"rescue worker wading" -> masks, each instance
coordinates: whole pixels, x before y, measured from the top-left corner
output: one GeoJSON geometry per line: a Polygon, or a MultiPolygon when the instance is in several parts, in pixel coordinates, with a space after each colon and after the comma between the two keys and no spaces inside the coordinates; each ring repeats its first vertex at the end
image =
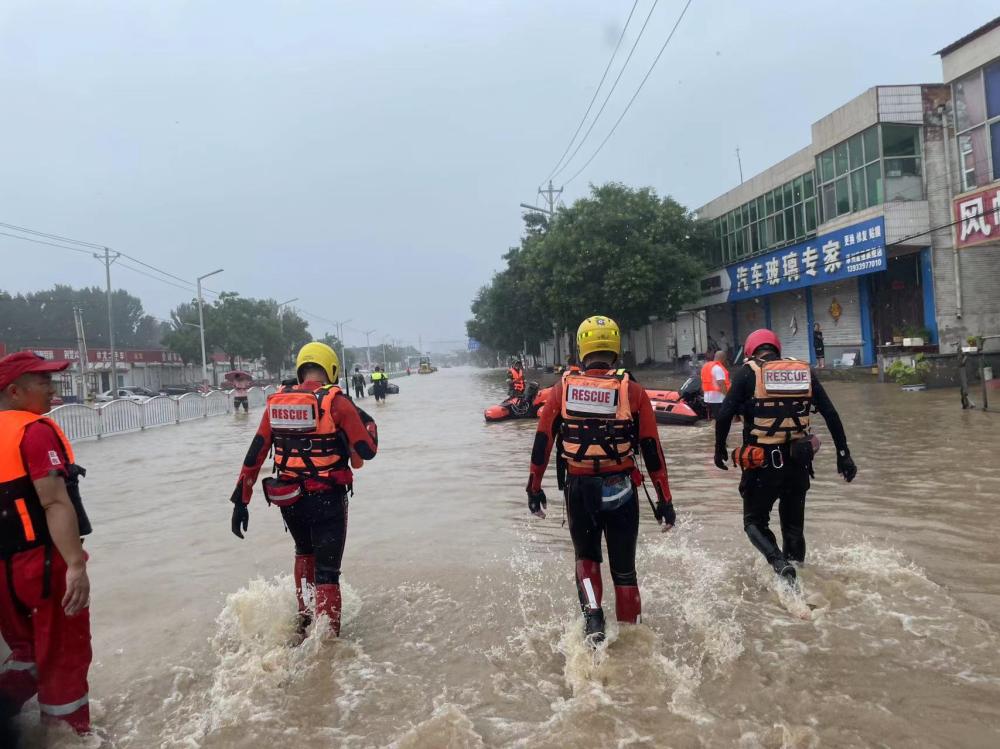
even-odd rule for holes
{"type": "Polygon", "coordinates": [[[355,393],[355,397],[361,399],[365,398],[365,380],[364,376],[361,372],[359,366],[356,366],[354,373],[352,376],[352,383],[355,393]]]}
{"type": "Polygon", "coordinates": [[[644,389],[624,370],[611,368],[620,355],[620,334],[617,324],[608,317],[596,316],[582,321],[576,336],[583,372],[566,372],[542,410],[532,453],[527,493],[530,512],[545,518],[546,498],[541,486],[552,448],[556,446],[558,483],[565,494],[568,521],[575,552],[576,585],[584,617],[584,632],[593,645],[604,639],[605,621],[602,607],[601,536],[606,538],[618,622],[639,623],[642,608],[635,565],[639,521],[639,503],[636,489],[643,480],[636,464],[637,454],[642,456],[659,499],[653,512],[665,531],[673,527],[675,517],[664,459],[652,406],[644,389]]]}
{"type": "Polygon", "coordinates": [[[715,465],[722,470],[728,470],[729,455],[726,442],[733,418],[738,414],[744,418],[743,445],[732,454],[733,462],[742,469],[740,493],[743,499],[743,524],[750,541],[764,556],[777,573],[790,582],[795,580],[796,572],[791,562],[803,562],[805,557],[804,520],[805,499],[813,472],[813,460],[819,441],[810,434],[810,413],[817,410],[825,419],[837,450],[837,470],[848,483],[856,477],[857,469],[850,455],[841,419],[813,370],[804,362],[781,358],[781,342],[771,330],[761,329],[748,335],[744,348],[748,361],[732,376],[732,385],[721,407],[716,424],[715,465]],[[779,548],[769,525],[770,510],[778,500],[783,548],[779,548]]]}
{"type": "Polygon", "coordinates": [[[522,362],[517,359],[508,370],[507,380],[509,397],[521,396],[524,394],[526,385],[522,362]]]}
{"type": "Polygon", "coordinates": [[[20,352],[0,359],[0,635],[12,652],[0,667],[0,746],[15,746],[10,721],[36,693],[42,718],[63,720],[79,733],[89,732],[90,724],[87,676],[92,657],[89,612],[90,586],[81,536],[92,532],[79,495],[78,480],[86,471],[75,465],[72,447],[56,423],[42,416],[51,409],[53,390],[50,373],[66,369],[71,362],[46,360],[31,352],[20,352]]]}
{"type": "Polygon", "coordinates": [[[381,366],[377,365],[371,375],[371,379],[373,384],[373,393],[377,402],[385,400],[388,392],[388,375],[383,371],[381,366]]]}
{"type": "Polygon", "coordinates": [[[348,493],[352,491],[353,471],[375,456],[377,448],[377,434],[374,421],[350,401],[335,384],[341,366],[335,352],[323,343],[313,342],[302,347],[296,360],[298,385],[285,386],[269,397],[262,420],[247,455],[233,496],[232,532],[241,539],[248,526],[248,505],[260,469],[273,445],[275,476],[263,479],[262,487],[269,504],[278,504],[286,527],[293,537],[296,552],[294,570],[298,610],[298,631],[302,637],[311,621],[306,592],[314,587],[316,616],[327,615],[335,634],[340,635],[341,608],[340,573],[348,522],[348,493]]]}

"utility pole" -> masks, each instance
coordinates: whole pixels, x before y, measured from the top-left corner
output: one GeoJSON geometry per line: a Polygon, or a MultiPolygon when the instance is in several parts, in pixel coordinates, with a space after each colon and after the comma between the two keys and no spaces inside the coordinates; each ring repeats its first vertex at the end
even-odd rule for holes
{"type": "Polygon", "coordinates": [[[88,393],[86,381],[87,363],[87,354],[85,336],[82,313],[82,309],[75,307],[73,309],[79,359],[80,381],[77,393],[80,403],[84,403],[87,399],[88,393]]]}
{"type": "Polygon", "coordinates": [[[282,356],[279,365],[279,381],[282,376],[289,347],[285,343],[283,335],[283,322],[284,312],[283,308],[293,302],[298,301],[298,298],[292,298],[277,305],[277,310],[279,318],[279,336],[282,341],[282,356]]]}
{"type": "MultiPolygon", "coordinates": [[[[521,203],[520,207],[545,214],[550,220],[554,217],[556,203],[563,191],[563,188],[555,189],[551,180],[549,180],[547,189],[538,188],[538,194],[542,196],[548,208],[544,208],[521,203]]],[[[554,337],[554,365],[558,367],[561,362],[561,354],[560,337],[557,325],[553,321],[554,337]]]]}
{"type": "Polygon", "coordinates": [[[744,180],[743,175],[740,151],[739,147],[737,146],[735,151],[738,163],[740,179],[740,184],[743,184],[744,180]]]}
{"type": "Polygon", "coordinates": [[[543,196],[548,206],[548,210],[547,212],[550,218],[554,215],[556,202],[563,192],[563,188],[554,189],[551,179],[548,184],[548,188],[544,190],[541,188],[538,189],[538,194],[543,196]]]}
{"type": "Polygon", "coordinates": [[[118,388],[113,316],[112,303],[112,291],[110,269],[112,263],[120,257],[120,253],[114,252],[105,246],[103,256],[94,252],[94,257],[105,264],[106,276],[106,288],[109,334],[110,364],[111,368],[110,387],[112,399],[117,399],[118,388]]]}
{"type": "Polygon", "coordinates": [[[204,322],[203,315],[202,280],[210,276],[223,272],[223,269],[218,269],[210,273],[197,277],[197,296],[199,316],[200,337],[202,360],[202,373],[203,375],[202,384],[207,393],[208,388],[207,361],[204,322]]]}
{"type": "MultiPolygon", "coordinates": [[[[341,321],[333,321],[336,326],[338,331],[337,336],[341,344],[340,361],[341,359],[341,369],[344,370],[346,365],[346,351],[343,334],[343,327],[348,323],[352,321],[352,319],[348,319],[341,321]]],[[[338,376],[343,373],[344,377],[344,387],[345,391],[349,391],[348,379],[346,372],[339,372],[338,376]]]]}

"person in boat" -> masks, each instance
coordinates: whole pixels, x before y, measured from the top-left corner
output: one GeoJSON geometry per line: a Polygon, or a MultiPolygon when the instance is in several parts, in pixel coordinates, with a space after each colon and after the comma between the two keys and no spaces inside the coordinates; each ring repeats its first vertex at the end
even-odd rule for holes
{"type": "Polygon", "coordinates": [[[733,419],[737,414],[743,417],[743,445],[733,453],[733,462],[743,470],[739,488],[743,503],[743,524],[750,541],[779,575],[791,583],[796,577],[795,564],[805,560],[804,514],[806,494],[809,488],[818,441],[810,432],[810,412],[816,410],[824,417],[836,449],[838,473],[849,483],[856,477],[857,468],[851,456],[841,418],[809,363],[781,357],[781,343],[775,332],[761,328],[748,336],[744,348],[747,361],[732,376],[732,385],[723,402],[717,418],[714,462],[719,469],[728,470],[729,455],[726,443],[733,419]],[[769,528],[770,511],[778,501],[783,547],[778,546],[774,533],[769,528]]]}
{"type": "Polygon", "coordinates": [[[244,460],[236,488],[229,500],[234,504],[230,529],[241,540],[248,527],[248,506],[260,469],[274,446],[274,476],[263,480],[262,486],[267,502],[278,506],[295,546],[294,574],[298,609],[297,631],[303,638],[312,619],[307,603],[307,590],[314,589],[315,614],[328,617],[334,635],[340,635],[341,609],[340,573],[347,532],[348,494],[353,492],[353,472],[377,454],[377,431],[374,421],[351,401],[336,384],[341,363],[333,349],[321,342],[311,342],[302,347],[296,359],[297,384],[283,387],[269,397],[260,425],[244,460]]]}
{"type": "Polygon", "coordinates": [[[526,385],[524,372],[521,360],[515,360],[508,371],[507,377],[508,393],[510,397],[520,397],[524,394],[526,385]]]}
{"type": "Polygon", "coordinates": [[[529,512],[544,519],[547,499],[541,484],[554,445],[557,450],[558,487],[564,490],[570,532],[574,547],[577,590],[583,615],[585,636],[594,644],[604,640],[605,620],[602,604],[602,534],[606,541],[611,575],[615,588],[616,617],[620,623],[640,623],[641,603],[635,561],[639,524],[638,487],[643,480],[636,461],[641,454],[658,497],[653,513],[665,532],[674,526],[675,518],[666,466],[652,406],[644,389],[623,369],[613,369],[621,350],[619,325],[606,316],[592,316],[581,322],[576,337],[583,372],[569,372],[554,386],[540,416],[531,457],[527,492],[529,512]]]}

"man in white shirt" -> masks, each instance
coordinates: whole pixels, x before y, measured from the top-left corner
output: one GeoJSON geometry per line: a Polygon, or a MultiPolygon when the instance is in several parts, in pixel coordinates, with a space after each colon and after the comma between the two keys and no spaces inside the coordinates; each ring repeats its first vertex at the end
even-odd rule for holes
{"type": "Polygon", "coordinates": [[[729,389],[730,383],[729,374],[725,367],[726,355],[724,349],[716,352],[714,360],[706,363],[702,368],[701,373],[703,396],[710,419],[715,419],[729,389]]]}

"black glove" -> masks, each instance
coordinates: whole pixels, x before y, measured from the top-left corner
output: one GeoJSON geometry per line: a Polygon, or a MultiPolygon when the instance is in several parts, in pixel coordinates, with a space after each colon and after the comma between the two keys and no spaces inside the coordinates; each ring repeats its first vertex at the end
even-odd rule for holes
{"type": "Polygon", "coordinates": [[[238,485],[231,498],[234,507],[231,520],[231,527],[232,533],[242,540],[244,537],[243,533],[247,531],[248,527],[249,515],[248,507],[243,501],[241,487],[238,485]]]}
{"type": "Polygon", "coordinates": [[[845,481],[849,483],[853,481],[857,474],[857,468],[848,450],[838,451],[837,462],[837,472],[843,476],[845,481]]]}
{"type": "Polygon", "coordinates": [[[539,490],[537,493],[533,493],[530,489],[527,490],[529,511],[534,515],[541,517],[545,516],[545,509],[547,505],[546,496],[543,490],[539,490]]]}
{"type": "Polygon", "coordinates": [[[716,445],[714,460],[716,467],[722,470],[728,470],[728,457],[729,459],[728,451],[725,445],[716,445]]]}
{"type": "Polygon", "coordinates": [[[676,513],[673,504],[660,499],[657,503],[654,509],[654,514],[658,522],[672,527],[676,521],[676,513]]]}

